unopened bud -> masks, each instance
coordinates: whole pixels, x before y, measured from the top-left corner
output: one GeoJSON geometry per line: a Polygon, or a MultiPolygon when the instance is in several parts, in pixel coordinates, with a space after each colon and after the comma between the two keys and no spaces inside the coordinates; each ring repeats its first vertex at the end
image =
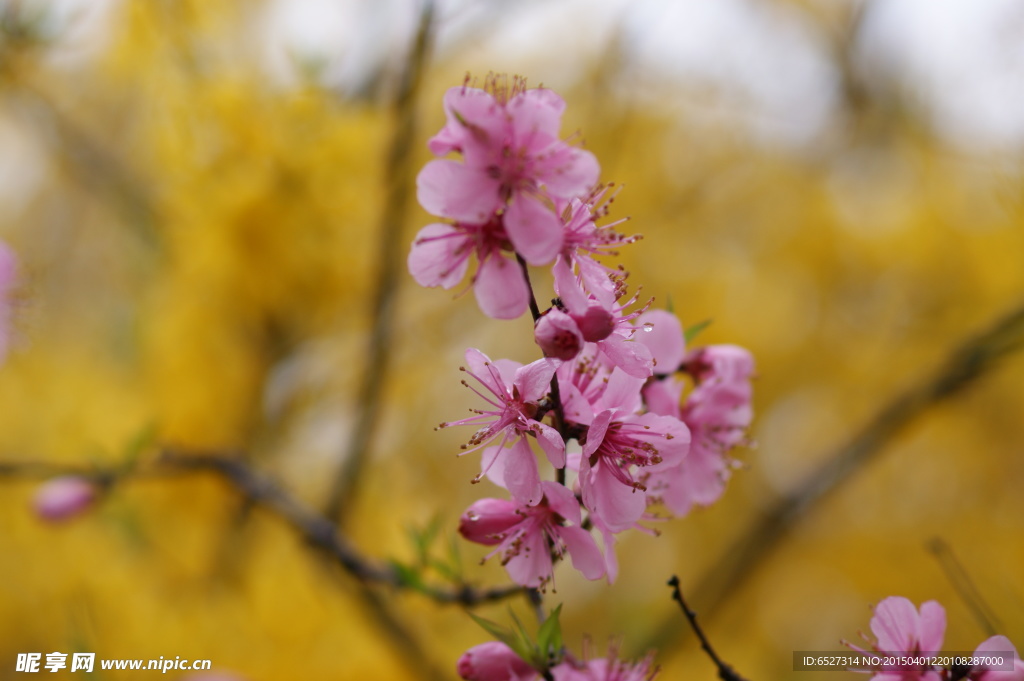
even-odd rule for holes
{"type": "Polygon", "coordinates": [[[97,488],[93,483],[82,477],[70,475],[51,479],[40,486],[35,495],[33,502],[33,506],[37,515],[44,520],[55,522],[67,520],[84,512],[93,502],[97,494],[97,488]]]}

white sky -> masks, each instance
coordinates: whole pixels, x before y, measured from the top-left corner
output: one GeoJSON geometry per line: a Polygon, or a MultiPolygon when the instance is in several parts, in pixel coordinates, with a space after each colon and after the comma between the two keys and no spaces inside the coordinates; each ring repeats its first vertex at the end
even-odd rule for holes
{"type": "MultiPolygon", "coordinates": [[[[442,56],[458,55],[495,71],[521,71],[553,88],[570,82],[614,44],[627,56],[627,82],[642,93],[680,90],[707,117],[744,127],[760,139],[797,147],[813,143],[834,124],[836,85],[833,68],[817,28],[789,4],[764,0],[437,0],[440,10],[438,48],[442,56]],[[698,93],[716,92],[713,106],[698,93]]],[[[1024,0],[872,0],[858,49],[860,63],[885,75],[890,85],[915,96],[939,133],[963,150],[981,152],[1024,148],[1024,0]]],[[[263,45],[268,76],[282,84],[295,79],[295,60],[321,64],[324,81],[345,91],[360,90],[380,65],[399,62],[413,32],[420,0],[268,0],[253,4],[256,38],[263,45]]],[[[24,6],[54,7],[51,31],[66,30],[54,58],[67,60],[86,52],[87,36],[103,36],[101,17],[118,3],[151,0],[20,0],[24,6]]],[[[819,0],[823,3],[847,3],[859,0],[819,0]]]]}

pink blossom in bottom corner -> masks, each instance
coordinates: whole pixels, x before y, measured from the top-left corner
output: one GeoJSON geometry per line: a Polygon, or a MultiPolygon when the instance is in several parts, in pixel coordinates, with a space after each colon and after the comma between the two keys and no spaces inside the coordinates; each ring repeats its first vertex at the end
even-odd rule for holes
{"type": "Polygon", "coordinates": [[[473,647],[464,653],[457,662],[457,673],[467,681],[530,681],[539,678],[539,674],[510,648],[506,644],[498,642],[488,642],[473,647]]]}
{"type": "Polygon", "coordinates": [[[974,657],[1012,657],[1012,662],[1006,659],[1007,667],[991,668],[982,666],[973,668],[967,676],[973,681],[1024,681],[1024,662],[1020,658],[1014,645],[1004,636],[999,635],[991,637],[979,645],[974,652],[974,657]]]}
{"type": "Polygon", "coordinates": [[[657,676],[659,669],[653,665],[653,656],[649,655],[636,662],[630,663],[612,657],[595,659],[582,663],[576,664],[564,662],[551,670],[555,681],[651,681],[657,676]]]}
{"type": "Polygon", "coordinates": [[[79,476],[63,476],[49,480],[39,487],[33,499],[33,507],[37,515],[44,520],[56,522],[66,520],[83,513],[93,502],[97,494],[97,489],[95,484],[79,476]]]}
{"type": "MultiPolygon", "coordinates": [[[[941,652],[946,623],[945,610],[937,601],[924,602],[919,609],[907,598],[894,596],[883,599],[874,607],[874,615],[870,621],[870,628],[878,641],[872,646],[874,651],[887,656],[918,655],[933,655],[941,652]]],[[[943,673],[932,665],[887,665],[875,669],[870,681],[940,681],[943,673]]],[[[855,650],[861,649],[850,645],[855,650]]]]}

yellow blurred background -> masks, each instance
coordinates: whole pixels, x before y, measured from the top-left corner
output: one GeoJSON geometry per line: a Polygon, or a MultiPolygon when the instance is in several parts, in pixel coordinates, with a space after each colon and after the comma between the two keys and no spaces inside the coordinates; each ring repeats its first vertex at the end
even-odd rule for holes
{"type": "MultiPolygon", "coordinates": [[[[936,372],[954,348],[1024,302],[1024,210],[1019,146],[973,146],[943,135],[913,92],[894,86],[883,67],[856,58],[855,39],[873,3],[761,2],[812,27],[831,68],[830,123],[778,137],[747,123],[748,106],[637,68],[626,43],[596,40],[583,16],[560,26],[563,53],[509,49],[490,32],[503,21],[551,14],[556,3],[451,3],[435,13],[429,55],[410,110],[392,106],[411,42],[398,43],[355,76],[294,48],[268,67],[264,29],[282,3],[181,0],[109,1],[98,37],[69,42],[89,12],[58,20],[45,3],[6,0],[0,24],[0,235],[21,258],[12,350],[0,372],[0,462],[49,462],[76,467],[118,466],[141,447],[144,461],[157,446],[234,453],[313,507],[323,508],[360,414],[357,402],[374,310],[380,231],[395,207],[391,187],[427,161],[426,139],[442,125],[441,94],[471,72],[510,71],[558,89],[568,102],[563,133],[581,130],[606,179],[625,186],[613,209],[644,240],[622,251],[632,282],[691,325],[713,319],[697,343],[736,343],[751,349],[758,364],[751,448],[720,503],[657,527],[661,536],[621,536],[619,580],[610,586],[561,569],[546,605],[561,603],[565,640],[578,651],[586,634],[601,652],[612,635],[634,656],[657,640],[664,678],[715,678],[713,666],[694,644],[664,582],[677,573],[722,657],[753,681],[791,678],[794,650],[835,650],[867,628],[870,605],[889,595],[943,602],[948,614],[947,649],[971,650],[988,635],[928,542],[945,541],[1006,635],[1024,651],[1024,361],[1011,355],[951,399],[932,405],[826,496],[788,521],[783,537],[720,593],[702,593],[737,540],[888,402],[936,372]],[[408,146],[394,145],[395,129],[408,114],[416,129],[408,146]],[[388,170],[392,148],[408,149],[406,166],[388,170]],[[469,28],[451,29],[472,8],[469,28]]],[[[414,591],[362,586],[304,543],[290,527],[211,474],[130,476],[114,484],[88,515],[48,525],[30,511],[40,475],[7,473],[0,480],[0,676],[12,679],[18,652],[87,651],[104,658],[200,658],[250,681],[452,678],[458,654],[488,637],[457,605],[438,605],[414,591]],[[384,622],[390,615],[413,640],[405,643],[384,622]]],[[[396,277],[394,328],[375,427],[344,530],[371,559],[415,562],[411,531],[439,524],[433,553],[447,560],[459,513],[486,489],[468,484],[479,464],[454,455],[469,433],[432,428],[474,404],[456,372],[466,346],[525,362],[538,357],[528,322],[484,319],[470,297],[419,289],[401,266],[396,277]]],[[[349,41],[380,25],[416,28],[416,5],[391,3],[349,14],[349,41]]],[[[478,566],[483,547],[458,547],[464,578],[478,586],[506,583],[499,565],[478,566]]],[[[408,195],[396,252],[402,262],[414,233],[430,219],[408,195]]],[[[476,609],[486,618],[508,621],[504,603],[476,609]]],[[[96,672],[92,679],[134,678],[155,672],[96,672]]],[[[799,678],[856,678],[845,672],[801,672],[799,678]]]]}

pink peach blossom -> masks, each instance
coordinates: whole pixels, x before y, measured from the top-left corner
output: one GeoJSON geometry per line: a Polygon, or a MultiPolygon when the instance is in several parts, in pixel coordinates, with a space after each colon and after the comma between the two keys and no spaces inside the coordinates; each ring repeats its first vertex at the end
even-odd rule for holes
{"type": "Polygon", "coordinates": [[[500,554],[502,563],[513,581],[524,586],[540,587],[552,579],[553,571],[552,555],[562,557],[567,550],[574,566],[588,579],[595,580],[604,575],[604,560],[595,541],[589,532],[583,528],[580,507],[573,493],[562,485],[549,481],[542,481],[543,499],[538,505],[528,506],[500,499],[483,499],[476,502],[465,512],[460,520],[459,532],[467,539],[480,544],[498,546],[491,555],[500,554]]]}
{"type": "Polygon", "coordinates": [[[508,88],[506,83],[496,79],[489,82],[489,91],[465,86],[449,89],[444,98],[447,125],[428,143],[431,151],[437,155],[459,152],[463,160],[441,159],[430,161],[417,177],[417,193],[420,203],[428,212],[460,222],[484,224],[500,213],[513,247],[529,264],[540,265],[550,263],[562,248],[564,229],[560,218],[550,207],[557,200],[567,201],[590,190],[597,182],[599,167],[593,154],[571,146],[558,137],[565,103],[556,93],[543,89],[526,90],[520,80],[508,88]]]}
{"type": "Polygon", "coordinates": [[[556,367],[550,360],[542,359],[525,366],[506,360],[494,362],[479,350],[471,348],[464,353],[468,368],[461,368],[482,385],[490,395],[479,391],[463,381],[494,409],[474,410],[476,415],[457,421],[442,423],[440,427],[463,425],[474,425],[480,427],[463,448],[466,453],[483,447],[500,435],[500,444],[487,449],[491,463],[502,454],[507,488],[516,499],[528,505],[540,504],[542,495],[539,471],[527,439],[529,435],[536,438],[553,467],[562,468],[565,464],[565,443],[557,431],[533,418],[538,412],[538,402],[548,391],[556,367]]]}

